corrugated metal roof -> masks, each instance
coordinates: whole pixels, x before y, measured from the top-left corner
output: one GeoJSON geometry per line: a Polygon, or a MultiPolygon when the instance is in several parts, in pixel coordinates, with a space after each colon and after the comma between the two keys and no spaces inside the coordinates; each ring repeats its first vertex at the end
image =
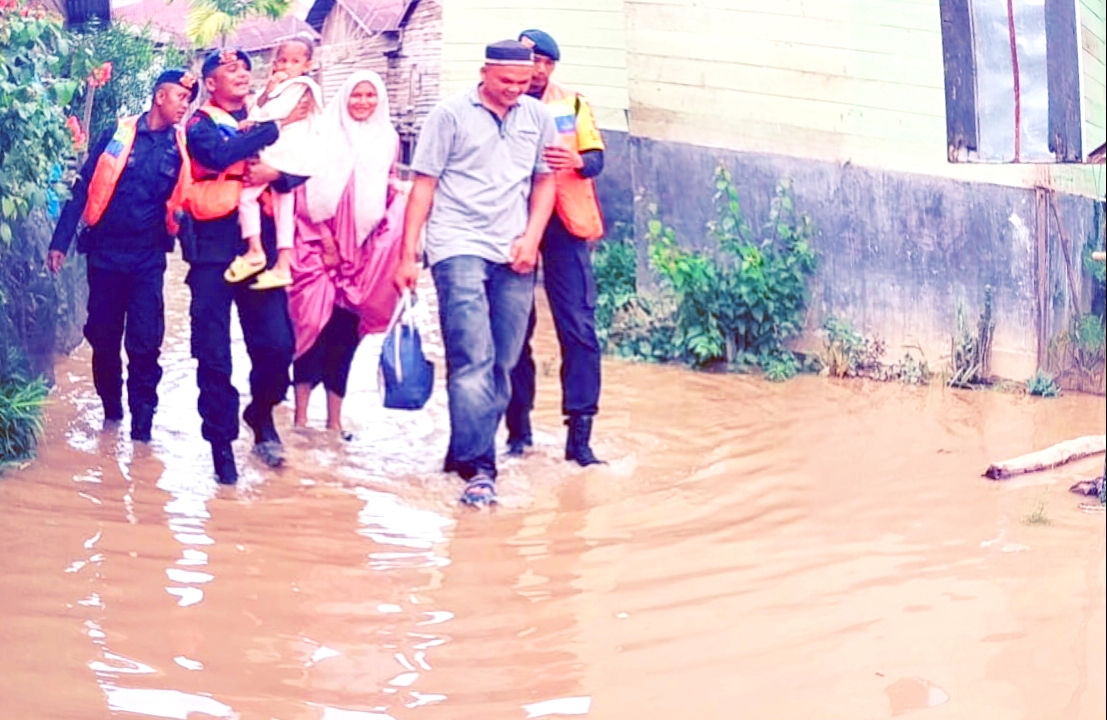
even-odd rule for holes
{"type": "Polygon", "coordinates": [[[321,30],[326,19],[337,4],[348,12],[351,16],[367,33],[371,34],[396,29],[411,0],[315,0],[305,19],[317,32],[321,30]]]}
{"type": "MultiPolygon", "coordinates": [[[[185,32],[189,7],[187,0],[176,0],[168,3],[164,0],[140,0],[136,2],[125,0],[113,0],[112,5],[112,16],[116,20],[142,26],[148,24],[178,39],[183,43],[187,43],[185,32]]],[[[277,21],[261,18],[253,18],[243,21],[228,44],[250,51],[268,49],[282,41],[297,35],[307,35],[317,40],[320,35],[307,23],[291,14],[277,21]]]]}

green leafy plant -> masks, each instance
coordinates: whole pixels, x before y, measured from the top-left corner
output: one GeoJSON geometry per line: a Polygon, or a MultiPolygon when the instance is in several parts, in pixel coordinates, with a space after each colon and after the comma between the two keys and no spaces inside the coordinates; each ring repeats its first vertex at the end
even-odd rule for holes
{"type": "Polygon", "coordinates": [[[611,326],[606,335],[606,346],[609,352],[621,357],[641,359],[654,362],[665,362],[675,360],[675,338],[678,332],[676,320],[676,306],[671,297],[661,295],[653,297],[636,296],[625,303],[614,313],[611,326]]]}
{"type": "MultiPolygon", "coordinates": [[[[675,355],[698,367],[722,360],[738,370],[761,365],[768,358],[779,358],[788,353],[783,342],[801,332],[807,300],[807,281],[817,267],[816,255],[809,245],[814,231],[809,218],[796,212],[788,182],[779,184],[766,221],[755,230],[746,220],[732,176],[725,167],[717,167],[715,181],[718,220],[711,225],[711,235],[717,247],[707,252],[679,246],[673,229],[664,225],[656,216],[647,224],[650,265],[658,272],[676,301],[675,355]]],[[[783,373],[790,363],[773,370],[775,376],[783,373]]]]}
{"type": "Polygon", "coordinates": [[[243,21],[251,17],[263,17],[276,20],[285,16],[292,8],[292,0],[190,0],[185,32],[189,39],[198,47],[208,47],[218,39],[221,46],[225,45],[227,39],[243,21]]]}
{"type": "Polygon", "coordinates": [[[1061,389],[1050,375],[1040,371],[1027,381],[1027,391],[1030,395],[1048,398],[1058,397],[1062,394],[1061,389]]]}
{"type": "Polygon", "coordinates": [[[847,321],[834,317],[830,317],[824,322],[823,329],[825,334],[824,347],[824,364],[830,376],[840,378],[869,376],[880,370],[883,366],[882,360],[886,349],[884,341],[878,338],[865,337],[855,331],[847,321]]]}
{"type": "Polygon", "coordinates": [[[80,84],[66,74],[66,64],[72,45],[59,16],[19,0],[4,0],[0,5],[0,255],[12,241],[16,224],[36,209],[47,206],[49,190],[64,196],[67,191],[55,169],[73,154],[74,133],[67,125],[66,109],[80,84]]]}
{"type": "Polygon", "coordinates": [[[97,22],[88,24],[74,32],[67,70],[72,77],[85,79],[73,96],[73,107],[81,109],[83,128],[92,141],[120,116],[137,114],[146,108],[155,79],[164,69],[186,65],[190,59],[183,49],[154,41],[150,29],[115,24],[106,26],[97,22]]]}
{"type": "Polygon", "coordinates": [[[826,374],[840,378],[865,378],[882,381],[896,380],[905,384],[928,384],[931,374],[926,359],[920,348],[911,346],[898,363],[886,364],[883,360],[887,350],[883,339],[864,336],[854,330],[848,321],[831,316],[824,323],[824,351],[822,359],[826,374]],[[915,349],[922,357],[917,359],[909,350],[915,349]]]}
{"type": "Polygon", "coordinates": [[[47,400],[48,388],[42,380],[27,381],[20,379],[0,380],[0,470],[10,464],[32,457],[43,430],[42,411],[47,400]]]}
{"type": "Polygon", "coordinates": [[[801,365],[795,354],[790,352],[768,353],[759,358],[758,363],[762,369],[766,379],[772,382],[782,382],[796,376],[801,371],[801,365]]]}
{"type": "Polygon", "coordinates": [[[615,314],[637,296],[637,253],[634,245],[624,240],[606,240],[599,244],[592,256],[593,271],[596,285],[596,324],[601,343],[605,343],[615,314]]]}

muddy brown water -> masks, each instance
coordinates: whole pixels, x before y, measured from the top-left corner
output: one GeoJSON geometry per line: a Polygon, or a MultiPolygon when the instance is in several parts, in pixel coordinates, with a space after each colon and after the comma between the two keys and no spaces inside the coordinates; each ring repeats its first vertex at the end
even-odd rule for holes
{"type": "MultiPolygon", "coordinates": [[[[274,474],[254,465],[239,441],[245,479],[234,489],[214,485],[195,407],[194,363],[189,357],[182,267],[172,264],[162,403],[150,447],[132,448],[125,431],[102,432],[85,348],[61,363],[40,460],[0,482],[0,718],[16,720],[131,718],[278,720],[500,720],[585,717],[589,720],[867,720],[881,718],[1078,720],[1105,718],[1105,529],[1103,513],[1085,511],[1067,487],[1102,467],[1102,457],[1003,483],[980,477],[987,464],[1105,428],[1104,398],[1071,395],[1055,400],[803,377],[777,386],[752,377],[696,374],[675,368],[608,361],[596,450],[612,464],[583,470],[561,463],[555,345],[546,315],[536,348],[542,373],[534,454],[504,463],[499,510],[476,513],[457,507],[458,483],[436,472],[446,444],[446,401],[441,388],[423,413],[388,412],[379,405],[373,339],[358,352],[346,414],[354,442],[288,431],[289,407],[278,417],[290,448],[290,467],[274,474]]],[[[441,382],[442,364],[432,315],[424,303],[422,321],[441,382]]],[[[236,384],[246,387],[242,347],[236,346],[236,384]]],[[[322,426],[321,397],[312,422],[322,426]]]]}

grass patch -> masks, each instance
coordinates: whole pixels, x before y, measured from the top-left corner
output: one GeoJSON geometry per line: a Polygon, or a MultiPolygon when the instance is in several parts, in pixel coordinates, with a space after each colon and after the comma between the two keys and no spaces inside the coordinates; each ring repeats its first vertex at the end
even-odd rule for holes
{"type": "Polygon", "coordinates": [[[44,429],[43,412],[48,393],[48,387],[42,379],[32,381],[8,380],[0,381],[0,470],[7,466],[33,457],[44,429]]]}
{"type": "Polygon", "coordinates": [[[1044,493],[1036,502],[1030,511],[1023,519],[1024,523],[1031,525],[1050,525],[1051,521],[1047,513],[1048,497],[1044,493]]]}

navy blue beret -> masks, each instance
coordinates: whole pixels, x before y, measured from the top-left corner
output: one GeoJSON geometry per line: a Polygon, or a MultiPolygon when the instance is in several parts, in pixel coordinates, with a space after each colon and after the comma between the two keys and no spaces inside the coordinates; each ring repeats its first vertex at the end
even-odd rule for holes
{"type": "Polygon", "coordinates": [[[184,69],[176,68],[166,70],[159,75],[154,85],[155,90],[163,84],[176,84],[190,91],[190,102],[195,100],[198,94],[199,88],[199,83],[197,77],[192,73],[184,69]]]}
{"type": "Polygon", "coordinates": [[[217,50],[208,55],[203,64],[201,73],[203,78],[207,78],[220,66],[232,62],[237,59],[243,61],[248,69],[252,69],[252,64],[249,55],[240,49],[226,49],[222,50],[217,50]]]}
{"type": "Polygon", "coordinates": [[[547,57],[556,62],[560,61],[560,50],[558,45],[551,35],[541,30],[536,29],[524,30],[520,35],[519,39],[523,44],[528,45],[532,48],[535,54],[547,57]]]}

